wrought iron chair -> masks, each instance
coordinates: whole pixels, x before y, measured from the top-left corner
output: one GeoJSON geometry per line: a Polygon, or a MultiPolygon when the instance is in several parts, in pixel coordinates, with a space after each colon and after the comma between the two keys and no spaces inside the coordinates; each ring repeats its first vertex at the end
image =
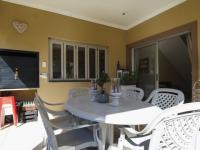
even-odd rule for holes
{"type": "Polygon", "coordinates": [[[134,86],[126,86],[128,87],[123,87],[122,90],[122,97],[132,98],[133,99],[138,100],[142,100],[144,96],[144,91],[140,88],[138,88],[134,86]]]}
{"type": "Polygon", "coordinates": [[[145,101],[157,106],[161,108],[162,109],[171,108],[169,107],[175,106],[181,104],[185,103],[184,102],[184,94],[179,90],[167,88],[158,88],[160,89],[155,89],[145,101]]]}
{"type": "Polygon", "coordinates": [[[124,131],[124,128],[121,129],[121,133],[120,137],[118,141],[118,149],[121,150],[125,148],[140,150],[148,149],[151,150],[195,150],[200,149],[199,139],[200,137],[200,102],[196,102],[192,103],[189,103],[172,107],[163,111],[160,115],[156,117],[154,121],[148,125],[141,131],[139,132],[131,128],[125,130],[130,132],[138,136],[132,137],[127,137],[124,131]]]}
{"type": "Polygon", "coordinates": [[[98,147],[98,144],[96,138],[97,133],[94,131],[97,131],[97,127],[95,126],[93,126],[93,131],[86,127],[82,125],[80,126],[74,126],[74,124],[72,123],[65,127],[65,131],[67,131],[56,135],[54,132],[53,127],[55,127],[53,123],[49,121],[49,119],[45,110],[43,106],[38,99],[38,97],[35,97],[34,102],[39,111],[40,115],[42,119],[43,124],[45,128],[47,136],[47,150],[64,150],[73,149],[77,150],[82,149],[89,147],[98,147]]]}

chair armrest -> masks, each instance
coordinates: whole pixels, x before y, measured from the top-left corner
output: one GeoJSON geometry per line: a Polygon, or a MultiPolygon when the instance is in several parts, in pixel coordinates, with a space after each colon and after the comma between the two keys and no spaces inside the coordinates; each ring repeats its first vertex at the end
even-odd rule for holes
{"type": "Polygon", "coordinates": [[[71,126],[67,126],[69,127],[65,126],[63,127],[62,125],[62,127],[55,124],[51,122],[50,123],[50,124],[53,128],[58,129],[60,129],[65,132],[68,131],[76,129],[81,129],[82,128],[94,126],[98,126],[98,124],[97,123],[89,124],[80,125],[76,125],[76,123],[73,124],[72,122],[71,126]]]}
{"type": "Polygon", "coordinates": [[[146,126],[143,130],[139,131],[138,131],[133,128],[129,126],[121,126],[120,129],[121,133],[119,134],[128,134],[126,133],[133,135],[131,136],[136,136],[150,134],[153,130],[158,122],[161,121],[160,118],[161,117],[156,117],[153,121],[146,126]]]}
{"type": "Polygon", "coordinates": [[[127,133],[132,135],[134,136],[135,135],[139,135],[143,134],[143,132],[135,130],[134,128],[130,127],[125,127],[120,129],[122,133],[123,131],[126,135],[127,133]]]}
{"type": "Polygon", "coordinates": [[[153,97],[152,92],[151,95],[145,100],[143,101],[150,103],[153,97]]]}

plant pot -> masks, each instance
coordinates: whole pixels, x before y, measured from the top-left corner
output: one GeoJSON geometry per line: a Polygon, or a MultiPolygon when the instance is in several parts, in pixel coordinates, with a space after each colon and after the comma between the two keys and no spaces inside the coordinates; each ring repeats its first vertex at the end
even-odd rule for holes
{"type": "Polygon", "coordinates": [[[109,99],[108,93],[107,95],[104,91],[104,93],[101,93],[97,94],[96,98],[97,102],[102,103],[108,103],[109,99]]]}

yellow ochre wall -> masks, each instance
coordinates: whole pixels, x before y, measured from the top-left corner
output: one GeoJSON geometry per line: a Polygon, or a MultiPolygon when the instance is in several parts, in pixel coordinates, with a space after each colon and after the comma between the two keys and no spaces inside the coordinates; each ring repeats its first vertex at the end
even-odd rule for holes
{"type": "MultiPolygon", "coordinates": [[[[187,0],[186,2],[173,8],[138,25],[129,30],[125,31],[101,25],[57,14],[22,6],[4,2],[0,2],[0,47],[5,48],[27,50],[34,50],[40,52],[40,72],[48,72],[48,68],[45,69],[41,68],[41,61],[48,61],[48,37],[51,37],[73,41],[103,45],[108,47],[108,68],[110,77],[114,77],[115,73],[115,68],[117,60],[119,60],[123,67],[125,64],[125,45],[165,31],[166,31],[185,24],[197,20],[199,29],[200,25],[200,0],[187,0]],[[29,26],[27,31],[23,34],[19,34],[12,28],[11,22],[16,19],[27,22],[29,26]]],[[[63,82],[55,83],[49,82],[45,79],[40,79],[40,87],[38,90],[39,94],[44,98],[50,101],[66,101],[68,90],[73,87],[88,86],[88,83],[75,82],[77,83],[69,82],[63,82]]],[[[198,50],[200,47],[200,40],[198,40],[198,50]]],[[[198,31],[198,38],[200,35],[200,29],[198,31]]]]}
{"type": "MultiPolygon", "coordinates": [[[[104,46],[108,46],[108,70],[110,77],[115,77],[115,67],[118,60],[123,67],[125,64],[125,31],[81,20],[49,12],[31,8],[13,4],[5,2],[0,2],[0,48],[16,49],[23,50],[40,51],[40,72],[48,72],[48,66],[47,69],[41,68],[41,62],[46,60],[48,65],[49,48],[48,47],[48,37],[52,37],[65,40],[102,45],[104,46]],[[17,33],[15,29],[13,28],[11,22],[14,20],[19,20],[24,21],[28,23],[28,30],[22,34],[17,33]]],[[[48,82],[48,80],[40,78],[40,87],[38,91],[41,97],[49,101],[65,101],[67,98],[68,91],[70,88],[77,87],[88,86],[88,82],[56,82],[48,82]]]]}
{"type": "MultiPolygon", "coordinates": [[[[174,28],[191,22],[193,21],[197,21],[198,25],[197,27],[198,45],[198,56],[199,58],[200,41],[199,36],[200,38],[200,0],[187,0],[187,1],[173,8],[142,23],[130,29],[126,32],[126,44],[129,44],[140,40],[151,36],[174,28]]],[[[198,73],[200,76],[199,70],[198,68],[198,73]]],[[[198,66],[200,66],[199,64],[200,62],[198,62],[198,66]]]]}

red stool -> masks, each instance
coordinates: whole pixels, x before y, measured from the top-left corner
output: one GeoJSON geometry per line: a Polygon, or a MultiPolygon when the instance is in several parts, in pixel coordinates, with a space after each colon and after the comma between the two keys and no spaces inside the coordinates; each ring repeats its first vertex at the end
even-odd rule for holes
{"type": "Polygon", "coordinates": [[[16,105],[14,96],[9,96],[7,97],[0,97],[0,127],[4,126],[5,120],[5,116],[8,115],[13,115],[13,121],[15,126],[17,126],[18,118],[17,116],[16,105]]]}

